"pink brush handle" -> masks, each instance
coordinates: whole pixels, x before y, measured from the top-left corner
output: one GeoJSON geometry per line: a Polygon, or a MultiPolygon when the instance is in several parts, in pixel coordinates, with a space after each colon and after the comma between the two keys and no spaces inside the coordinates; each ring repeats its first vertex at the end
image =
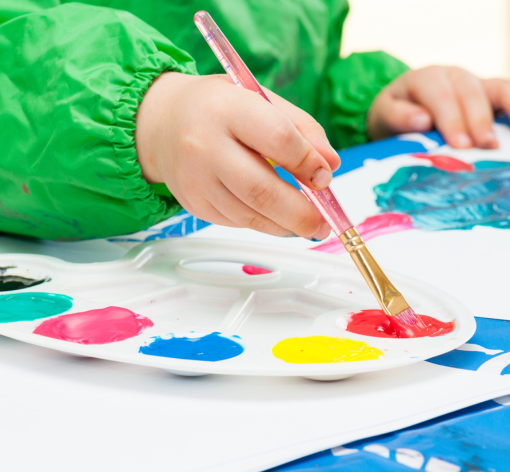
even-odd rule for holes
{"type": "MultiPolygon", "coordinates": [[[[195,14],[194,19],[196,25],[204,37],[214,53],[235,85],[248,89],[257,93],[270,103],[272,103],[261,87],[258,82],[208,13],[204,11],[200,11],[195,14]]],[[[332,190],[328,187],[322,190],[312,190],[297,180],[298,184],[309,199],[317,208],[323,217],[338,237],[353,226],[343,209],[337,200],[332,190]]]]}

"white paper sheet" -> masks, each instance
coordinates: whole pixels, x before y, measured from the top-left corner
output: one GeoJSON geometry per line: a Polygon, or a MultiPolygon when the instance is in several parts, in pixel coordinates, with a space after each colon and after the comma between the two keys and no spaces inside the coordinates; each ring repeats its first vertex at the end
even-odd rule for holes
{"type": "Polygon", "coordinates": [[[111,471],[136,472],[147,470],[190,472],[255,472],[321,450],[361,438],[394,430],[488,399],[510,393],[510,377],[476,373],[425,363],[391,371],[359,376],[340,382],[322,383],[296,378],[284,379],[212,376],[200,378],[175,377],[158,370],[92,359],[78,358],[0,337],[0,419],[1,469],[11,472],[33,470],[53,472],[111,471]]]}

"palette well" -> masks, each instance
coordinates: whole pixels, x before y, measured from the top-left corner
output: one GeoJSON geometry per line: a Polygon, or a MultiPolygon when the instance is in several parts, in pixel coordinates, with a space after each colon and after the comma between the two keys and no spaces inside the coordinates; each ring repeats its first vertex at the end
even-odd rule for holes
{"type": "Polygon", "coordinates": [[[414,363],[452,350],[466,342],[475,331],[475,321],[466,308],[455,299],[435,288],[396,274],[390,276],[418,314],[430,317],[451,328],[439,334],[416,339],[402,339],[348,328],[360,315],[377,309],[376,301],[350,260],[346,257],[258,244],[200,239],[176,239],[156,241],[137,246],[123,258],[115,262],[88,264],[74,264],[39,255],[0,255],[0,267],[12,267],[19,271],[38,275],[41,284],[0,293],[0,334],[23,341],[73,354],[157,367],[181,375],[225,374],[236,375],[300,376],[323,380],[341,379],[358,373],[388,369],[414,363]]]}

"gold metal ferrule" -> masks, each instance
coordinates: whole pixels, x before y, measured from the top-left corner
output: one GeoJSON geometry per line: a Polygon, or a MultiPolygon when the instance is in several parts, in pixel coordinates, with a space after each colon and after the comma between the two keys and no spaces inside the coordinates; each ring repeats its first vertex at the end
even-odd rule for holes
{"type": "Polygon", "coordinates": [[[390,316],[395,316],[409,308],[409,305],[384,272],[373,256],[360,235],[354,227],[339,236],[340,240],[348,252],[372,291],[382,309],[390,316]]]}

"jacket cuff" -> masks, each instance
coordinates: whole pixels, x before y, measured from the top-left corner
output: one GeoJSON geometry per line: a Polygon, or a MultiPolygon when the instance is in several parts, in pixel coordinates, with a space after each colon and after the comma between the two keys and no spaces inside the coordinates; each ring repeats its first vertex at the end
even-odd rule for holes
{"type": "Polygon", "coordinates": [[[352,54],[346,58],[340,58],[331,65],[326,76],[327,87],[329,94],[328,102],[323,104],[327,110],[327,117],[324,117],[324,125],[333,145],[339,148],[343,148],[368,142],[366,118],[371,105],[378,93],[387,85],[410,68],[397,59],[383,52],[368,52],[352,54]]]}

